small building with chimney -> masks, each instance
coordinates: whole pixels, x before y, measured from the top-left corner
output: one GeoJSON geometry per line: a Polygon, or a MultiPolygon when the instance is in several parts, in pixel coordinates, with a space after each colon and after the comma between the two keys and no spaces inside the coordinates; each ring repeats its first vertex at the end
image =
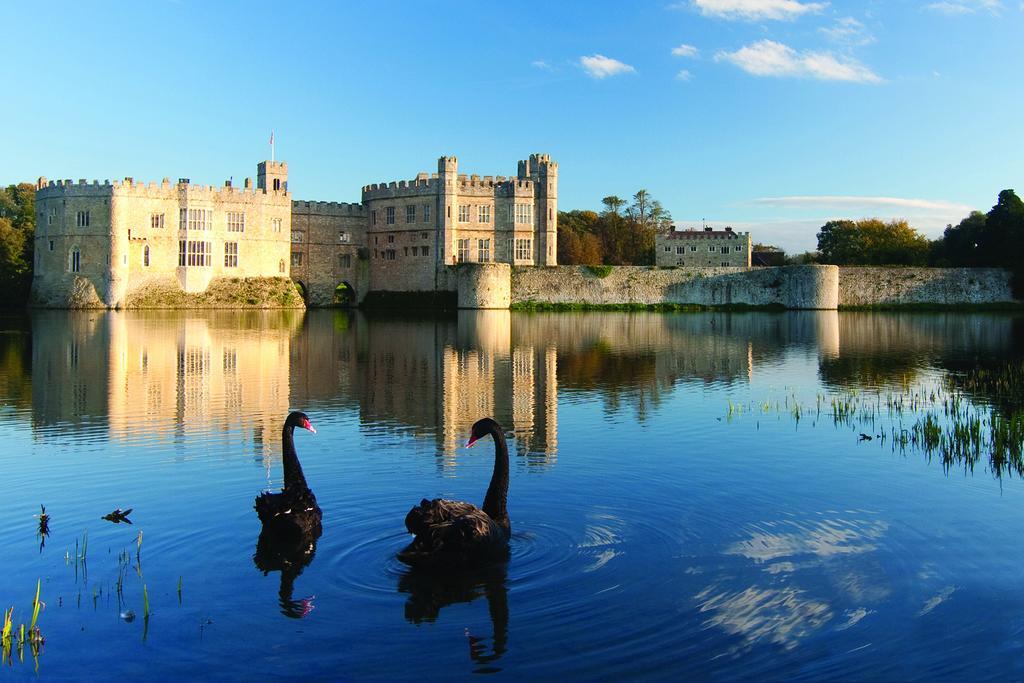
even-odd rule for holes
{"type": "Polygon", "coordinates": [[[694,229],[672,230],[671,232],[658,234],[656,238],[656,265],[660,267],[751,267],[751,248],[752,244],[749,232],[738,232],[729,226],[720,231],[708,226],[700,230],[694,229]]]}

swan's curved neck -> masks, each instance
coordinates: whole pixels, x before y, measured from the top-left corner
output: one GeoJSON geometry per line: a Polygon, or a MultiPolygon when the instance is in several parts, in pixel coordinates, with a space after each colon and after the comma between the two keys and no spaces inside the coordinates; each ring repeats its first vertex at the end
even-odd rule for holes
{"type": "Polygon", "coordinates": [[[286,425],[283,430],[282,435],[282,441],[284,480],[284,489],[303,489],[308,488],[301,465],[298,458],[294,444],[293,433],[295,428],[290,425],[286,425]]]}
{"type": "Polygon", "coordinates": [[[492,519],[499,522],[507,523],[508,518],[507,507],[507,497],[509,482],[509,461],[506,441],[503,433],[498,430],[492,430],[491,435],[495,444],[495,459],[492,477],[483,504],[482,510],[492,519]]]}

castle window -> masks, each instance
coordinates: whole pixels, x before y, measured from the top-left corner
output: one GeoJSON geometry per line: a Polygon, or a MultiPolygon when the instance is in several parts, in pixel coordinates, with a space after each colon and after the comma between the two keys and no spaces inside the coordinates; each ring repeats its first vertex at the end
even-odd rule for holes
{"type": "Polygon", "coordinates": [[[54,247],[55,245],[54,240],[49,240],[48,247],[49,245],[49,251],[54,251],[54,247]]]}
{"type": "Polygon", "coordinates": [[[164,228],[165,222],[164,218],[165,214],[161,213],[151,213],[151,228],[156,229],[160,229],[164,228]]]}
{"type": "Polygon", "coordinates": [[[676,254],[679,255],[683,255],[685,252],[685,247],[683,246],[678,246],[676,249],[676,254]]]}
{"type": "Polygon", "coordinates": [[[696,252],[697,251],[697,247],[696,245],[692,245],[690,248],[691,253],[692,252],[696,252]]]}
{"type": "Polygon", "coordinates": [[[460,205],[458,208],[458,221],[461,223],[465,223],[470,221],[470,209],[469,205],[460,205]]]}
{"type": "Polygon", "coordinates": [[[344,269],[345,268],[351,268],[351,254],[345,253],[347,254],[339,254],[339,267],[344,269]]]}
{"type": "Polygon", "coordinates": [[[188,213],[187,209],[183,208],[179,210],[179,230],[186,230],[187,228],[188,213]]]}
{"type": "Polygon", "coordinates": [[[386,224],[391,225],[395,223],[395,206],[390,206],[385,208],[386,216],[386,224]]]}
{"type": "Polygon", "coordinates": [[[407,205],[406,208],[406,222],[411,223],[415,222],[415,216],[416,212],[415,205],[407,205]]]}
{"type": "Polygon", "coordinates": [[[393,234],[388,234],[387,239],[388,244],[394,243],[395,239],[395,235],[393,234]]]}
{"type": "Polygon", "coordinates": [[[409,249],[408,247],[404,247],[404,256],[408,256],[409,254],[409,249]]]}
{"type": "Polygon", "coordinates": [[[273,190],[278,192],[281,188],[281,180],[277,178],[273,179],[273,190]]]}
{"type": "Polygon", "coordinates": [[[202,209],[188,209],[187,221],[188,219],[187,229],[191,231],[204,231],[211,229],[212,217],[212,210],[202,209]]]}
{"type": "Polygon", "coordinates": [[[238,242],[225,242],[224,247],[224,267],[238,267],[238,242]]]}
{"type": "Polygon", "coordinates": [[[179,242],[179,265],[206,267],[212,266],[212,255],[211,242],[205,241],[190,240],[179,242]],[[182,265],[182,244],[186,249],[184,263],[182,265]]]}
{"type": "Polygon", "coordinates": [[[371,214],[371,223],[372,225],[376,225],[377,221],[377,211],[372,209],[371,214]]]}
{"type": "Polygon", "coordinates": [[[738,253],[743,251],[743,246],[735,246],[734,248],[734,252],[735,251],[738,253]]]}
{"type": "Polygon", "coordinates": [[[480,239],[478,242],[478,262],[488,262],[491,260],[490,255],[490,251],[491,239],[480,239]]]}
{"type": "Polygon", "coordinates": [[[491,209],[490,205],[480,205],[478,208],[478,222],[483,223],[491,223],[491,209]]]}
{"type": "Polygon", "coordinates": [[[712,253],[716,251],[716,247],[712,245],[708,247],[708,251],[712,253]]]}
{"type": "Polygon", "coordinates": [[[149,245],[145,245],[143,252],[143,264],[146,268],[150,266],[150,249],[149,245]]]}
{"type": "Polygon", "coordinates": [[[238,232],[240,233],[245,231],[245,212],[227,212],[227,232],[238,232]]]}
{"type": "Polygon", "coordinates": [[[90,223],[90,211],[78,211],[76,217],[76,227],[88,227],[90,223]]]}
{"type": "Polygon", "coordinates": [[[301,267],[303,262],[303,252],[291,252],[291,267],[301,267]]]}
{"type": "Polygon", "coordinates": [[[457,245],[457,258],[458,262],[467,262],[469,259],[469,239],[459,239],[457,245]]]}
{"type": "Polygon", "coordinates": [[[430,222],[430,204],[424,204],[422,213],[423,217],[423,222],[430,222]]]}
{"type": "Polygon", "coordinates": [[[729,262],[727,261],[722,261],[721,264],[722,267],[727,267],[729,266],[729,262]]]}
{"type": "Polygon", "coordinates": [[[282,222],[280,218],[273,218],[271,221],[272,225],[272,229],[274,233],[281,233],[282,222]]]}
{"type": "Polygon", "coordinates": [[[727,246],[722,246],[721,249],[721,253],[726,254],[730,253],[729,252],[729,247],[727,246]]]}
{"type": "Polygon", "coordinates": [[[179,253],[178,266],[182,267],[186,266],[187,242],[184,240],[179,240],[179,253]]]}
{"type": "Polygon", "coordinates": [[[345,232],[339,232],[339,243],[347,243],[350,241],[350,237],[349,233],[345,232]]]}
{"type": "Polygon", "coordinates": [[[532,215],[532,204],[515,204],[515,222],[521,224],[532,224],[533,220],[532,215]]]}
{"type": "Polygon", "coordinates": [[[303,242],[303,235],[302,231],[292,230],[291,233],[291,243],[299,243],[303,242]]]}
{"type": "Polygon", "coordinates": [[[74,248],[71,252],[69,266],[70,272],[76,273],[80,272],[81,260],[81,256],[79,248],[74,248]]]}
{"type": "Polygon", "coordinates": [[[515,260],[533,260],[533,253],[532,238],[517,238],[515,241],[515,260]]]}
{"type": "Polygon", "coordinates": [[[389,249],[385,251],[385,256],[387,260],[395,260],[396,256],[396,250],[394,249],[389,249]]]}
{"type": "Polygon", "coordinates": [[[284,259],[280,259],[282,260],[279,260],[279,273],[285,273],[285,263],[284,259]]]}
{"type": "Polygon", "coordinates": [[[428,239],[428,233],[424,232],[420,234],[421,239],[425,240],[428,239]]]}
{"type": "Polygon", "coordinates": [[[671,246],[666,245],[664,248],[664,251],[667,252],[671,252],[671,246]]]}
{"type": "Polygon", "coordinates": [[[56,216],[56,206],[52,206],[50,211],[47,217],[47,225],[52,225],[53,221],[56,216]]]}
{"type": "Polygon", "coordinates": [[[429,255],[429,247],[427,246],[422,246],[421,249],[422,251],[422,255],[425,256],[429,255]]]}

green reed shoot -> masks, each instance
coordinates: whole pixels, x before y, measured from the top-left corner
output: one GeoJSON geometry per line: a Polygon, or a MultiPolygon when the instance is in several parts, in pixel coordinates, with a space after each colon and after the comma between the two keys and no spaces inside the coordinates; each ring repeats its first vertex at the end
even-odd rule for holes
{"type": "Polygon", "coordinates": [[[33,611],[30,626],[30,632],[35,630],[41,604],[40,600],[41,580],[40,578],[37,582],[37,589],[33,603],[33,611]]]}
{"type": "Polygon", "coordinates": [[[144,614],[144,618],[148,619],[150,615],[150,607],[147,588],[145,584],[143,584],[143,592],[144,614]]]}

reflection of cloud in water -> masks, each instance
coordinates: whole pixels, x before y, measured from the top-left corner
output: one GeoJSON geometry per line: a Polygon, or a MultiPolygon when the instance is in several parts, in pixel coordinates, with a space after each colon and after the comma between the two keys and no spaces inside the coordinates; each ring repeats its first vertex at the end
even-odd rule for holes
{"type": "Polygon", "coordinates": [[[794,649],[800,641],[819,629],[833,617],[832,609],[826,603],[808,598],[802,590],[790,587],[779,589],[766,589],[751,587],[737,593],[717,592],[714,587],[709,587],[696,596],[701,611],[714,613],[706,622],[707,626],[719,627],[728,633],[743,637],[745,644],[773,643],[788,649],[794,649]]]}
{"type": "Polygon", "coordinates": [[[606,513],[591,514],[591,519],[598,523],[587,526],[584,533],[584,539],[578,547],[591,557],[590,563],[584,568],[583,572],[592,572],[600,569],[617,556],[625,553],[613,546],[621,545],[622,539],[613,527],[621,527],[623,523],[622,519],[606,513]]]}
{"type": "Polygon", "coordinates": [[[726,550],[726,554],[741,555],[757,562],[765,562],[780,558],[809,554],[824,558],[839,555],[864,553],[875,549],[875,545],[870,542],[879,538],[887,531],[888,525],[885,521],[862,522],[833,519],[828,519],[802,527],[794,522],[795,531],[778,533],[761,530],[754,530],[748,539],[735,543],[726,550]]]}
{"type": "Polygon", "coordinates": [[[955,586],[946,586],[934,596],[927,600],[922,608],[918,613],[917,616],[923,616],[929,613],[935,609],[941,604],[949,599],[956,590],[955,586]]]}
{"type": "Polygon", "coordinates": [[[874,612],[874,610],[868,610],[862,607],[851,610],[846,610],[843,615],[847,617],[847,622],[835,627],[837,631],[841,631],[846,630],[855,625],[864,618],[874,612]]]}

